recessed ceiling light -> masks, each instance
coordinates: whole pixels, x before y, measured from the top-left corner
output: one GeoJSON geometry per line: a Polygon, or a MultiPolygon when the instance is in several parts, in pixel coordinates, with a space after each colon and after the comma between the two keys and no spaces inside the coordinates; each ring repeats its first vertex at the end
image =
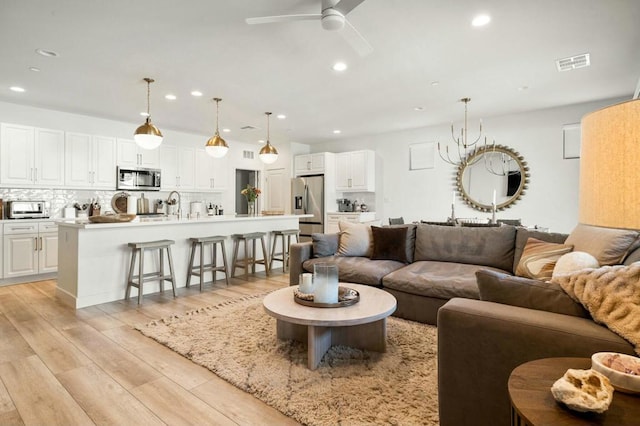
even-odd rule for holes
{"type": "Polygon", "coordinates": [[[167,94],[166,96],[165,94],[165,99],[170,100],[175,100],[178,98],[175,95],[171,94],[167,94]]]}
{"type": "Polygon", "coordinates": [[[10,86],[10,90],[15,92],[19,92],[20,93],[25,92],[25,89],[21,87],[16,86],[12,86],[11,88],[10,86]]]}
{"type": "Polygon", "coordinates": [[[425,108],[421,106],[418,106],[414,107],[414,110],[417,111],[423,111],[424,109],[425,108]]]}
{"type": "Polygon", "coordinates": [[[488,15],[484,14],[480,14],[480,15],[475,16],[472,21],[472,26],[477,27],[481,27],[486,25],[491,21],[491,17],[488,15]]]}
{"type": "Polygon", "coordinates": [[[41,70],[39,68],[35,67],[32,66],[32,67],[27,68],[31,71],[36,72],[40,72],[41,70]]]}
{"type": "Polygon", "coordinates": [[[286,115],[284,114],[279,114],[278,113],[277,118],[283,120],[281,119],[286,119],[286,115]]]}
{"type": "Polygon", "coordinates": [[[265,141],[261,139],[257,141],[258,144],[262,144],[266,142],[265,141]]]}
{"type": "Polygon", "coordinates": [[[195,90],[191,92],[191,95],[195,97],[199,97],[203,96],[203,93],[199,91],[198,91],[195,90]]]}
{"type": "Polygon", "coordinates": [[[337,62],[332,67],[334,71],[338,71],[339,72],[344,71],[347,69],[347,65],[345,63],[341,62],[337,62]]]}
{"type": "Polygon", "coordinates": [[[437,86],[441,83],[438,81],[432,81],[431,84],[433,86],[437,86]]]}
{"type": "Polygon", "coordinates": [[[146,117],[150,116],[150,114],[146,112],[140,112],[140,115],[144,117],[146,117]]]}
{"type": "Polygon", "coordinates": [[[341,130],[337,129],[333,130],[333,133],[336,134],[340,134],[341,132],[341,130]]]}
{"type": "Polygon", "coordinates": [[[231,131],[231,129],[227,128],[223,128],[222,131],[226,133],[232,132],[231,131]]]}
{"type": "Polygon", "coordinates": [[[42,56],[49,57],[55,57],[59,56],[57,52],[49,50],[39,48],[35,50],[36,53],[42,56]]]}
{"type": "Polygon", "coordinates": [[[518,86],[518,91],[524,91],[528,90],[528,86],[520,86],[519,88],[518,86]]]}

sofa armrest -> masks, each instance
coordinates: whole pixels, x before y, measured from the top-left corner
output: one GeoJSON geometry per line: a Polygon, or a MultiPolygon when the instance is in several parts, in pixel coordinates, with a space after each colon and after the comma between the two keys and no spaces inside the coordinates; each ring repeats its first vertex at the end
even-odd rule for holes
{"type": "Polygon", "coordinates": [[[609,351],[633,354],[633,346],[616,334],[589,319],[477,300],[455,298],[446,303],[438,312],[438,382],[440,422],[441,426],[482,425],[510,425],[510,407],[507,384],[510,373],[517,366],[532,360],[550,357],[590,357],[594,352],[609,351]]]}
{"type": "Polygon", "coordinates": [[[313,246],[312,242],[304,242],[300,243],[295,243],[290,246],[289,261],[289,270],[290,284],[291,286],[299,284],[299,275],[303,272],[302,263],[313,256],[313,246]]]}

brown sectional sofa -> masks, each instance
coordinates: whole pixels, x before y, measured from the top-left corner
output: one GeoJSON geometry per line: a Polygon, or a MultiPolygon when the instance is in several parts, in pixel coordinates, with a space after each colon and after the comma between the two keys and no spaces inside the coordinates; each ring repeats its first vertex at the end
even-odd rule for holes
{"type": "MultiPolygon", "coordinates": [[[[342,257],[330,253],[339,240],[334,235],[333,244],[315,244],[322,252],[320,257],[315,257],[313,243],[293,244],[291,251],[290,285],[297,285],[300,272],[313,272],[313,263],[332,262],[338,265],[341,281],[375,285],[393,294],[398,302],[397,317],[438,325],[438,390],[440,425],[445,426],[497,426],[510,424],[510,406],[507,387],[508,377],[514,368],[528,361],[549,357],[590,357],[594,352],[609,351],[634,354],[633,345],[602,325],[596,324],[582,307],[566,296],[559,286],[513,276],[528,238],[558,243],[563,243],[568,235],[541,232],[507,226],[496,228],[443,227],[432,225],[409,225],[407,248],[413,247],[413,256],[409,264],[388,260],[374,260],[364,257],[342,257]]],[[[630,247],[624,258],[624,264],[640,261],[640,248],[630,247]]],[[[593,239],[596,245],[605,240],[599,236],[593,239]]]]}

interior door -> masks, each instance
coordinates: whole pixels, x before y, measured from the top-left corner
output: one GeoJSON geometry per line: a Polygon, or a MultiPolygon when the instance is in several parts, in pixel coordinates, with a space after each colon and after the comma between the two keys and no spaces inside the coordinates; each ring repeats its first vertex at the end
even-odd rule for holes
{"type": "Polygon", "coordinates": [[[274,211],[285,211],[286,207],[286,202],[284,201],[288,198],[286,192],[288,186],[286,184],[287,177],[285,173],[285,169],[281,168],[282,169],[271,169],[266,171],[266,195],[265,199],[266,203],[266,209],[274,211]]]}

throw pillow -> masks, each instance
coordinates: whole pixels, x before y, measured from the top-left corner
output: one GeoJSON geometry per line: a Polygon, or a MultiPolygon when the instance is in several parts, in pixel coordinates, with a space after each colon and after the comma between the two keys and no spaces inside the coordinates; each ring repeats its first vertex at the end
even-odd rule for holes
{"type": "Polygon", "coordinates": [[[569,245],[545,242],[534,238],[529,238],[526,244],[519,263],[516,270],[516,275],[527,278],[531,278],[541,280],[551,280],[553,269],[558,259],[563,255],[571,251],[573,247],[569,245]]]}
{"type": "Polygon", "coordinates": [[[404,224],[402,225],[388,225],[389,228],[407,228],[406,239],[406,255],[407,263],[413,263],[415,247],[416,233],[416,224],[404,224]]]}
{"type": "Polygon", "coordinates": [[[408,263],[406,250],[407,228],[403,227],[392,228],[388,227],[383,228],[381,227],[371,226],[373,241],[373,248],[371,258],[373,260],[392,260],[404,263],[408,263]]]}
{"type": "Polygon", "coordinates": [[[312,233],[311,237],[313,246],[313,257],[325,257],[334,255],[338,251],[339,237],[338,233],[325,234],[319,233],[312,233]]]}
{"type": "Polygon", "coordinates": [[[341,221],[338,223],[340,231],[339,245],[337,254],[341,256],[351,256],[370,257],[372,250],[372,235],[371,226],[363,224],[341,221]]]}
{"type": "Polygon", "coordinates": [[[580,304],[576,302],[556,283],[539,281],[510,275],[490,270],[480,270],[476,272],[476,277],[480,295],[480,300],[527,308],[568,315],[589,318],[589,314],[580,304]]]}
{"type": "Polygon", "coordinates": [[[513,265],[511,270],[515,274],[526,243],[529,238],[535,238],[542,241],[553,243],[564,243],[568,236],[567,234],[547,232],[533,229],[529,229],[522,227],[517,227],[513,265]]]}
{"type": "Polygon", "coordinates": [[[555,280],[558,276],[571,274],[586,268],[598,268],[600,265],[595,257],[585,252],[575,251],[561,256],[556,263],[552,275],[552,280],[555,280]]]}
{"type": "Polygon", "coordinates": [[[583,251],[595,256],[600,265],[610,265],[619,264],[623,262],[626,256],[640,244],[640,235],[639,231],[608,228],[578,224],[566,240],[566,244],[573,245],[576,251],[583,251]]]}

